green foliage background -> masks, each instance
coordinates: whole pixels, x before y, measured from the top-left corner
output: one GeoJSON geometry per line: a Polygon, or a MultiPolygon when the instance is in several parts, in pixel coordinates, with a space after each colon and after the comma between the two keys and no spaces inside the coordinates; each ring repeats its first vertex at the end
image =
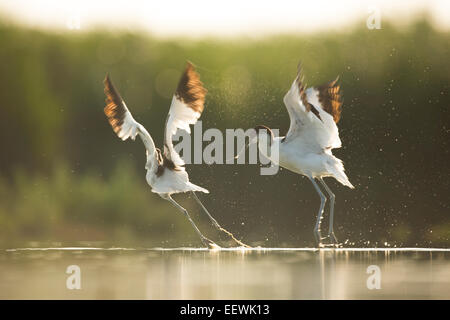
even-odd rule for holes
{"type": "MultiPolygon", "coordinates": [[[[343,147],[333,153],[344,161],[348,175],[356,190],[350,190],[329,179],[329,184],[336,194],[336,235],[348,245],[370,246],[446,246],[450,245],[449,186],[449,133],[450,33],[435,31],[425,19],[419,19],[403,29],[384,24],[382,30],[369,30],[361,23],[346,31],[299,35],[282,35],[253,39],[244,38],[228,39],[161,39],[142,33],[97,31],[83,32],[40,31],[0,22],[0,246],[28,245],[33,241],[54,243],[105,243],[116,246],[155,246],[200,245],[188,222],[169,204],[151,192],[145,181],[145,154],[141,143],[123,142],[115,137],[103,114],[104,99],[102,81],[108,71],[137,120],[146,126],[157,144],[161,145],[165,117],[180,74],[187,60],[194,62],[209,93],[202,119],[204,128],[251,128],[260,123],[287,132],[289,121],[282,99],[294,78],[298,61],[302,61],[308,85],[316,85],[340,75],[345,100],[342,120],[339,124],[343,147]]],[[[210,190],[210,195],[202,195],[205,205],[222,224],[248,243],[265,246],[313,246],[313,228],[319,200],[309,181],[283,169],[277,176],[260,176],[258,165],[187,165],[192,181],[210,190]]],[[[189,209],[202,230],[214,239],[220,238],[188,195],[179,195],[175,198],[189,209]]]]}

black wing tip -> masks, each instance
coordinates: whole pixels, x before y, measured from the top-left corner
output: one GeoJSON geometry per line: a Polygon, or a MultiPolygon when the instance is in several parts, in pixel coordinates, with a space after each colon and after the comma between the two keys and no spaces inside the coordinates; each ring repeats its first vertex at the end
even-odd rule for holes
{"type": "Polygon", "coordinates": [[[189,61],[187,61],[187,65],[185,70],[181,76],[176,90],[175,95],[178,99],[185,103],[191,108],[195,111],[202,112],[204,108],[204,103],[207,90],[204,86],[200,78],[199,74],[195,69],[193,64],[189,61]]]}
{"type": "Polygon", "coordinates": [[[337,75],[337,76],[334,80],[330,81],[328,85],[330,86],[328,87],[335,87],[339,85],[340,75],[337,75]]]}
{"type": "Polygon", "coordinates": [[[298,88],[300,97],[304,104],[305,102],[306,104],[306,98],[305,91],[307,86],[304,80],[304,77],[302,73],[302,63],[300,60],[297,67],[297,76],[295,82],[296,80],[297,88],[298,88]]]}
{"type": "Polygon", "coordinates": [[[302,61],[300,59],[297,65],[297,74],[300,75],[302,71],[303,65],[302,61]]]}
{"type": "Polygon", "coordinates": [[[297,69],[297,76],[296,80],[298,84],[300,84],[304,82],[303,69],[303,64],[301,60],[298,62],[297,69]]]}
{"type": "Polygon", "coordinates": [[[195,65],[196,66],[192,61],[188,60],[186,60],[186,68],[190,68],[195,69],[195,65]]]}
{"type": "Polygon", "coordinates": [[[113,84],[110,76],[109,73],[107,73],[103,81],[105,92],[106,94],[107,92],[105,91],[112,91],[112,93],[117,94],[115,87],[113,84]]]}
{"type": "Polygon", "coordinates": [[[198,78],[199,81],[200,79],[200,75],[197,71],[196,69],[196,65],[189,60],[187,60],[186,63],[185,71],[184,71],[183,75],[185,75],[189,77],[193,77],[198,78]]]}
{"type": "Polygon", "coordinates": [[[192,73],[196,74],[196,75],[199,79],[200,77],[197,71],[196,72],[196,67],[197,67],[192,61],[188,60],[186,60],[186,65],[184,70],[183,75],[192,75],[192,73]]]}
{"type": "Polygon", "coordinates": [[[341,116],[343,101],[343,93],[340,85],[338,82],[340,79],[339,74],[335,79],[326,83],[315,88],[319,93],[319,100],[322,104],[322,108],[333,117],[333,119],[337,124],[339,121],[341,116]]]}
{"type": "Polygon", "coordinates": [[[342,92],[342,91],[340,88],[340,75],[337,75],[335,79],[327,82],[323,84],[313,87],[318,90],[325,90],[332,89],[338,87],[339,90],[337,91],[342,92]]]}
{"type": "Polygon", "coordinates": [[[115,99],[117,104],[118,104],[123,100],[121,96],[114,85],[108,72],[105,77],[103,82],[104,84],[104,91],[107,96],[115,97],[113,98],[115,99]]]}

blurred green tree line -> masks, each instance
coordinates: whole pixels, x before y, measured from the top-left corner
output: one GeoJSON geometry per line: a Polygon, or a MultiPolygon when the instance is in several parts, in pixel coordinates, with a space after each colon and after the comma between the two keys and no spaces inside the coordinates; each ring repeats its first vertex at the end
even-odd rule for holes
{"type": "MultiPolygon", "coordinates": [[[[2,115],[0,119],[0,245],[5,246],[33,241],[61,242],[102,241],[116,245],[199,245],[198,241],[188,222],[169,204],[151,192],[145,181],[145,154],[141,142],[122,142],[114,135],[103,114],[104,100],[102,79],[109,73],[136,119],[148,129],[157,145],[161,145],[166,114],[180,75],[187,59],[195,63],[208,92],[205,111],[202,116],[203,129],[250,128],[262,123],[286,133],[290,121],[282,100],[295,76],[297,64],[301,59],[307,85],[317,85],[340,75],[344,96],[343,116],[339,125],[343,147],[333,153],[344,161],[348,176],[357,189],[350,190],[327,178],[336,196],[336,235],[348,245],[372,246],[446,246],[450,245],[449,186],[449,133],[450,33],[434,30],[426,19],[420,19],[402,29],[385,23],[382,30],[368,30],[363,23],[347,30],[305,35],[281,35],[256,38],[205,39],[160,38],[144,33],[95,30],[89,32],[36,30],[4,22],[0,24],[0,94],[2,115]]],[[[247,242],[264,246],[301,246],[313,244],[313,228],[319,200],[311,184],[300,176],[282,169],[276,176],[260,176],[257,165],[203,165],[187,165],[191,181],[211,190],[201,198],[217,220],[247,242]]],[[[205,233],[213,237],[218,237],[193,200],[178,194],[177,199],[191,211],[205,233]]]]}

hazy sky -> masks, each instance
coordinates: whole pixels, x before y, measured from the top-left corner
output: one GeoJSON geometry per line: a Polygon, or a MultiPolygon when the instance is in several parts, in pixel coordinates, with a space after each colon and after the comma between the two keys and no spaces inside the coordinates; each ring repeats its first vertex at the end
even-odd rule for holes
{"type": "Polygon", "coordinates": [[[361,21],[363,25],[373,9],[377,8],[381,14],[381,22],[386,19],[402,22],[409,20],[425,9],[433,19],[437,27],[450,30],[450,1],[446,0],[339,0],[330,1],[316,0],[301,1],[273,0],[269,1],[263,0],[256,1],[232,0],[223,1],[205,0],[166,0],[154,1],[132,0],[23,0],[0,0],[0,14],[30,25],[46,28],[88,29],[99,25],[115,28],[134,29],[138,28],[147,30],[160,35],[188,35],[192,36],[213,35],[237,35],[241,34],[254,35],[282,32],[307,32],[342,28],[357,21],[361,21]]]}

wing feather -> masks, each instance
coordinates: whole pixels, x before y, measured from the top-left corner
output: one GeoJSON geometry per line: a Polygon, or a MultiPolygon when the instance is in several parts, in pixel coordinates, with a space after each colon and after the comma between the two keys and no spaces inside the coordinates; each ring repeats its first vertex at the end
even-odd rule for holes
{"type": "Polygon", "coordinates": [[[184,162],[174,148],[172,138],[179,128],[189,133],[190,133],[190,125],[195,124],[200,117],[204,107],[204,103],[207,90],[204,88],[199,75],[192,64],[188,62],[185,70],[181,77],[176,91],[172,99],[172,101],[166,121],[165,135],[164,140],[164,153],[166,157],[172,161],[175,165],[180,166],[184,165],[184,162]]]}
{"type": "Polygon", "coordinates": [[[119,138],[124,141],[130,138],[134,141],[138,133],[146,149],[147,157],[147,161],[146,168],[150,168],[152,164],[156,159],[155,147],[154,142],[150,135],[144,127],[133,118],[124,101],[114,86],[108,74],[104,80],[104,90],[106,97],[106,105],[104,108],[104,112],[113,130],[119,138]]]}
{"type": "Polygon", "coordinates": [[[327,83],[322,85],[315,88],[318,92],[319,101],[323,110],[330,114],[333,118],[334,122],[337,123],[340,119],[342,108],[343,101],[342,100],[342,94],[340,89],[340,85],[338,84],[339,76],[336,79],[327,83]]]}
{"type": "MultiPolygon", "coordinates": [[[[329,150],[333,148],[338,148],[342,145],[339,136],[338,129],[332,115],[325,110],[320,101],[319,92],[316,88],[306,88],[301,76],[301,68],[299,67],[297,75],[290,89],[284,97],[284,103],[288,111],[290,119],[290,126],[285,141],[287,142],[295,140],[305,146],[312,150],[317,151],[329,150]]],[[[324,88],[321,92],[325,92],[324,88]]]]}

